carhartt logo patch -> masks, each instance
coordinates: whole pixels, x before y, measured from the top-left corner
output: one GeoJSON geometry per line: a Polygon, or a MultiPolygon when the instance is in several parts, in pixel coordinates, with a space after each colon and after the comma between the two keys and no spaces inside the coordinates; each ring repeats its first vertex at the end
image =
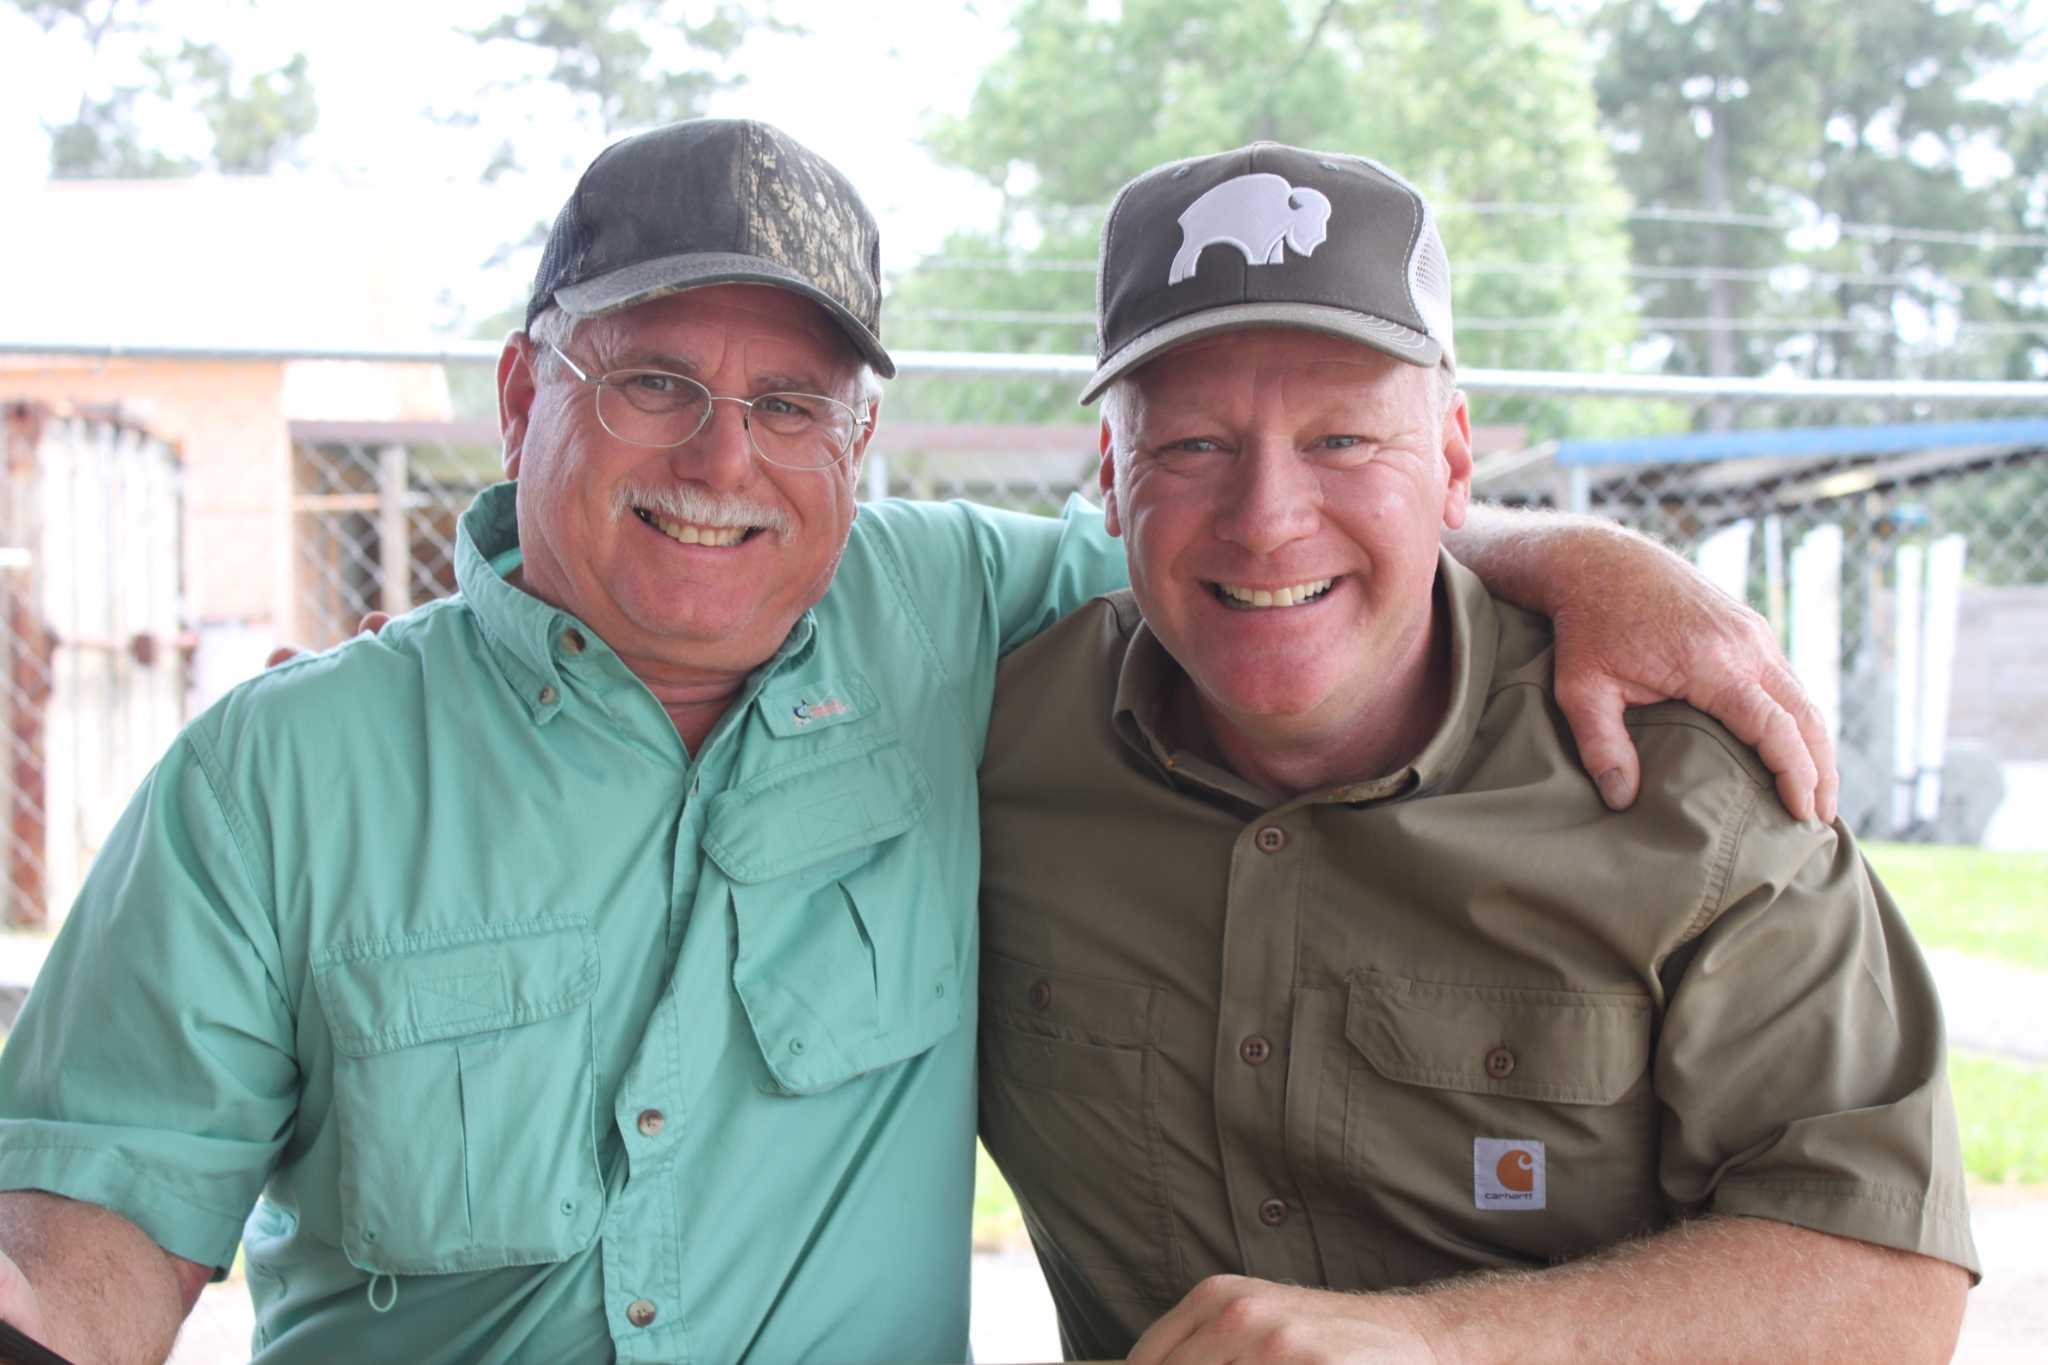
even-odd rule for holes
{"type": "Polygon", "coordinates": [[[1539,1141],[1519,1139],[1474,1138],[1474,1205],[1480,1210],[1541,1210],[1547,1206],[1547,1196],[1544,1145],[1539,1141]]]}
{"type": "Polygon", "coordinates": [[[1332,204],[1318,189],[1292,187],[1284,177],[1269,173],[1251,173],[1223,182],[1198,197],[1177,219],[1184,237],[1170,268],[1168,284],[1173,286],[1194,275],[1199,257],[1207,247],[1221,244],[1235,247],[1250,266],[1283,264],[1288,246],[1303,257],[1309,255],[1326,240],[1332,204]]]}

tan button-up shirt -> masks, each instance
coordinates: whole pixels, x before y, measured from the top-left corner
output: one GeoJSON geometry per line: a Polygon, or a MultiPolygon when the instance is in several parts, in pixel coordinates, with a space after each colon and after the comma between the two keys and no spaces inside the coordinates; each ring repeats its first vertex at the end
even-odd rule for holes
{"type": "Polygon", "coordinates": [[[1446,556],[1439,578],[1454,637],[1453,695],[1441,726],[1406,768],[1287,800],[1262,791],[1176,741],[1164,721],[1181,675],[1124,593],[1096,601],[1006,661],[984,762],[982,1134],[1018,1194],[1054,1292],[1069,1355],[1115,1357],[1202,1277],[1221,1271],[1348,1290],[1412,1285],[1483,1267],[1542,1267],[1705,1212],[1766,1217],[1936,1256],[1975,1270],[1938,1005],[1929,974],[1896,909],[1843,830],[1790,819],[1753,753],[1695,710],[1672,704],[1630,712],[1644,780],[1634,808],[1610,814],[1583,773],[1552,696],[1549,624],[1500,602],[1446,556]]]}

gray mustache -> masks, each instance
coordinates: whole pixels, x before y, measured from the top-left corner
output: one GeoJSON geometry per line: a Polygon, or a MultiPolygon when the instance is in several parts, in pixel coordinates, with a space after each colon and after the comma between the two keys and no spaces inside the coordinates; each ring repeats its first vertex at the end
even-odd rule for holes
{"type": "Polygon", "coordinates": [[[717,497],[687,486],[638,487],[623,484],[613,491],[610,509],[613,520],[618,522],[639,508],[669,520],[716,528],[760,528],[779,535],[787,535],[791,529],[787,517],[780,509],[739,499],[717,497]]]}

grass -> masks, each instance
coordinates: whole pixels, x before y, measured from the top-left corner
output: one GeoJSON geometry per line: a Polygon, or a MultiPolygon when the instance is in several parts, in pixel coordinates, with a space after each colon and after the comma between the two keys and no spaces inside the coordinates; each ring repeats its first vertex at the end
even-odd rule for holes
{"type": "Polygon", "coordinates": [[[2048,970],[2048,853],[1988,852],[1974,848],[1873,842],[1863,846],[1867,857],[1903,911],[1921,946],[1950,948],[2039,970],[2048,970]]]}
{"type": "Polygon", "coordinates": [[[2034,1067],[1951,1051],[1949,1073],[1959,1121],[1966,1173],[1973,1179],[1991,1183],[2048,1184],[2048,1068],[2034,1067]]]}
{"type": "Polygon", "coordinates": [[[972,1242],[977,1249],[1000,1249],[1023,1244],[1026,1237],[1024,1223],[1014,1195],[986,1150],[977,1142],[972,1242]]]}

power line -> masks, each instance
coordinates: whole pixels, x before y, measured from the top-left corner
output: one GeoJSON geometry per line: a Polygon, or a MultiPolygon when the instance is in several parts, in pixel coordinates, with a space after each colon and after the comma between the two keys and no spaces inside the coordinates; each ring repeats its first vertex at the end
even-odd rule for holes
{"type": "Polygon", "coordinates": [[[1986,250],[2014,247],[2048,248],[2048,235],[1923,228],[1881,223],[1854,222],[1825,219],[1815,223],[1788,222],[1775,216],[1653,206],[1618,212],[1589,205],[1474,202],[1436,206],[1439,216],[1461,213],[1485,216],[1597,217],[1613,221],[1648,221],[1746,228],[1784,233],[1827,226],[1844,236],[1876,241],[1910,241],[1934,244],[1971,246],[1986,250]]]}
{"type": "MultiPolygon", "coordinates": [[[[2043,283],[2038,277],[1941,272],[1863,272],[1817,269],[1794,258],[1773,267],[1658,266],[1616,265],[1591,262],[1532,262],[1486,259],[1457,265],[1455,274],[1468,277],[1570,278],[1575,277],[1620,278],[1667,282],[1720,282],[1769,284],[1782,293],[1797,292],[1786,286],[1784,276],[1797,272],[1807,278],[1796,288],[1829,289],[1845,285],[1896,288],[1923,288],[1937,285],[2016,290],[2038,287],[2043,283]]],[[[990,274],[1051,273],[1094,274],[1095,265],[1092,261],[943,257],[921,262],[917,268],[990,274]]]]}
{"type": "MultiPolygon", "coordinates": [[[[1630,321],[1647,332],[1850,333],[1887,334],[1899,330],[1889,321],[1833,318],[1783,318],[1761,317],[1717,318],[1691,316],[1589,319],[1570,312],[1546,316],[1512,317],[1460,316],[1455,322],[1457,332],[1545,332],[1630,321]]],[[[932,322],[959,325],[989,324],[1084,328],[1093,329],[1096,320],[1092,314],[1043,310],[902,309],[890,312],[891,322],[932,322]]],[[[1942,334],[2022,336],[2048,333],[2048,317],[2037,323],[1959,320],[1932,328],[1942,334]]]]}

